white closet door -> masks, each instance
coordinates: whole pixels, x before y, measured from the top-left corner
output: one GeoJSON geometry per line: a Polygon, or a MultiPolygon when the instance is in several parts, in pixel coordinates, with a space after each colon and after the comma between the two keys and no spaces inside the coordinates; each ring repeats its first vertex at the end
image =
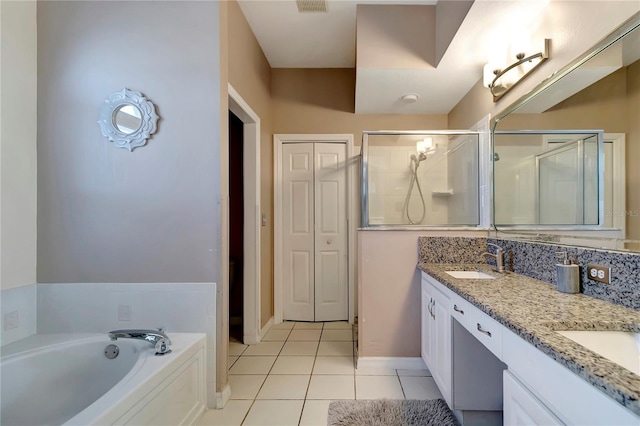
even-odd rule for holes
{"type": "Polygon", "coordinates": [[[347,221],[346,198],[346,148],[345,144],[317,143],[315,147],[315,303],[315,321],[348,320],[347,300],[347,221]]]}
{"type": "Polygon", "coordinates": [[[283,256],[282,288],[283,292],[283,319],[288,320],[314,321],[314,213],[313,209],[314,201],[314,160],[312,143],[296,143],[294,144],[284,144],[282,148],[282,156],[283,256]]]}

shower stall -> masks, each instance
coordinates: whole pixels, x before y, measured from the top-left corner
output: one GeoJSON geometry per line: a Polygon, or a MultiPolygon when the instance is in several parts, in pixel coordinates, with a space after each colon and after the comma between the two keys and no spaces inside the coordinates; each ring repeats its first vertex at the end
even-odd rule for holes
{"type": "Polygon", "coordinates": [[[479,133],[470,131],[363,131],[361,159],[361,193],[362,227],[401,226],[432,226],[436,227],[461,226],[479,226],[479,133]]]}

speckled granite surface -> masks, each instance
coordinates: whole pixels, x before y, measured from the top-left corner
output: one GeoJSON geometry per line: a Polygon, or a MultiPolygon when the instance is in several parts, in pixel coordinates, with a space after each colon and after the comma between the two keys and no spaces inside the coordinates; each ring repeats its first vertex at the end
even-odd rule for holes
{"type": "Polygon", "coordinates": [[[624,253],[549,244],[498,239],[489,239],[486,241],[500,245],[505,251],[505,266],[508,270],[554,284],[556,279],[555,264],[559,263],[555,253],[562,251],[567,251],[571,260],[576,257],[581,269],[581,292],[587,295],[612,302],[633,309],[640,310],[640,254],[634,253],[624,253]],[[586,264],[593,263],[611,267],[611,284],[605,284],[589,279],[586,264]]]}
{"type": "Polygon", "coordinates": [[[487,263],[495,266],[495,260],[489,257],[483,258],[480,253],[487,252],[495,253],[495,247],[487,246],[487,242],[497,244],[505,250],[505,269],[553,284],[556,278],[555,265],[560,261],[555,252],[567,251],[571,260],[576,257],[581,269],[581,293],[640,311],[640,253],[624,253],[535,242],[528,242],[489,238],[441,237],[418,237],[419,261],[429,263],[487,263]],[[586,267],[590,263],[611,267],[612,284],[605,284],[589,279],[586,267]]]}
{"type": "Polygon", "coordinates": [[[434,263],[480,263],[485,261],[481,254],[487,251],[487,238],[453,237],[418,237],[418,256],[419,262],[434,263]]]}
{"type": "Polygon", "coordinates": [[[640,312],[581,294],[566,294],[557,292],[552,284],[514,273],[502,274],[491,272],[491,267],[485,264],[471,264],[419,263],[418,268],[427,273],[534,346],[584,379],[635,413],[640,415],[640,376],[600,356],[567,338],[557,334],[553,330],[588,330],[595,329],[640,331],[640,312]],[[498,277],[494,280],[455,279],[443,271],[450,270],[471,270],[483,271],[498,277]]]}

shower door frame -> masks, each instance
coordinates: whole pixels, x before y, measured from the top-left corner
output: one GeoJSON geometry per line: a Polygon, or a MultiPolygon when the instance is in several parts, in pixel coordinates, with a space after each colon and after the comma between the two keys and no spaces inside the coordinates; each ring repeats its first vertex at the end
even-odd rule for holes
{"type": "MultiPolygon", "coordinates": [[[[426,228],[434,226],[420,224],[412,225],[408,224],[390,225],[371,225],[369,222],[369,197],[368,174],[368,139],[369,135],[388,136],[404,136],[408,135],[423,136],[435,135],[458,136],[477,136],[478,144],[478,186],[477,190],[478,204],[478,225],[445,225],[446,228],[478,228],[482,227],[481,197],[480,191],[481,179],[481,164],[482,158],[481,151],[482,131],[460,130],[416,130],[414,131],[363,131],[361,150],[360,184],[361,228],[395,228],[397,229],[405,227],[410,228],[426,228]]],[[[444,227],[439,224],[438,228],[444,227]]]]}

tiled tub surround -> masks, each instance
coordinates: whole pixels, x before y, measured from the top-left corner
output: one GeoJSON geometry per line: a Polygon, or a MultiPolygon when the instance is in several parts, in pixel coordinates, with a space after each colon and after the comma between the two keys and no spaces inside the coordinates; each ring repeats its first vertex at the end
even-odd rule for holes
{"type": "Polygon", "coordinates": [[[581,294],[566,294],[558,292],[553,285],[515,273],[497,274],[487,264],[460,263],[450,264],[421,262],[418,267],[531,344],[636,414],[640,415],[640,376],[600,356],[567,338],[557,334],[554,330],[615,330],[640,331],[640,312],[581,294]],[[491,280],[456,279],[444,272],[448,270],[470,270],[481,270],[498,278],[491,280]]]}
{"type": "Polygon", "coordinates": [[[570,259],[577,258],[581,271],[581,293],[640,311],[640,254],[616,252],[544,243],[518,241],[490,238],[442,237],[418,237],[419,262],[432,263],[487,263],[495,265],[495,260],[489,257],[485,258],[480,255],[484,252],[495,253],[496,249],[486,243],[496,244],[505,250],[505,268],[516,273],[547,282],[555,285],[555,265],[560,261],[555,252],[567,251],[570,259]],[[611,284],[599,283],[588,278],[586,267],[588,262],[611,267],[611,284]]]}

